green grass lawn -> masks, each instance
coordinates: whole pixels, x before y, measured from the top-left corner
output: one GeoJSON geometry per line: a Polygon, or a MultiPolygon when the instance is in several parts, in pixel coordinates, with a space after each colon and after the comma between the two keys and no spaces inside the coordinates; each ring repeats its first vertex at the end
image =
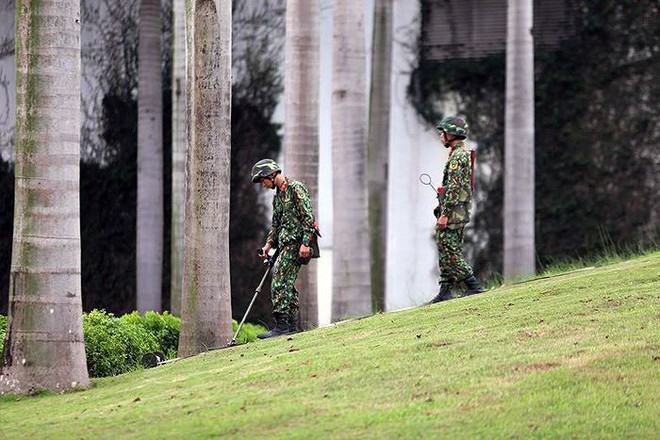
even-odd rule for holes
{"type": "Polygon", "coordinates": [[[0,439],[66,438],[271,438],[294,439],[338,438],[342,439],[489,438],[576,438],[651,439],[660,437],[660,251],[619,263],[497,288],[483,294],[405,311],[382,314],[286,337],[215,351],[148,370],[93,381],[92,389],[63,395],[0,396],[0,439]]]}

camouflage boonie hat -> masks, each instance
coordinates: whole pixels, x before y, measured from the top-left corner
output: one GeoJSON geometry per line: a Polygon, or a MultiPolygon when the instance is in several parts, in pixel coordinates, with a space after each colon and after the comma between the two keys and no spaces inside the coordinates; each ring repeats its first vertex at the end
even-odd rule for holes
{"type": "Polygon", "coordinates": [[[468,131],[468,125],[466,121],[462,118],[457,116],[445,116],[440,122],[436,128],[440,131],[444,131],[449,134],[456,136],[467,137],[468,131]]]}
{"type": "Polygon", "coordinates": [[[259,183],[261,179],[269,176],[281,170],[278,164],[272,159],[262,159],[255,164],[252,168],[251,174],[251,178],[253,183],[259,183]]]}

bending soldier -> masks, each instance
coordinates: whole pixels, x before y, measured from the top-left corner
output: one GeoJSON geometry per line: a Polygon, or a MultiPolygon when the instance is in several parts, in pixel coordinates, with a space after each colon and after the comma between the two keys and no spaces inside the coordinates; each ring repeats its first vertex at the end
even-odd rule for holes
{"type": "Polygon", "coordinates": [[[252,168],[251,177],[253,183],[260,183],[263,188],[274,189],[272,224],[265,244],[258,255],[264,259],[271,248],[278,248],[280,252],[274,267],[271,285],[271,298],[276,326],[268,332],[258,335],[258,338],[263,339],[297,332],[298,311],[299,309],[298,292],[294,284],[301,266],[300,259],[310,258],[310,239],[316,231],[312,203],[307,187],[302,183],[284,176],[278,164],[273,159],[264,159],[257,162],[252,168]]]}

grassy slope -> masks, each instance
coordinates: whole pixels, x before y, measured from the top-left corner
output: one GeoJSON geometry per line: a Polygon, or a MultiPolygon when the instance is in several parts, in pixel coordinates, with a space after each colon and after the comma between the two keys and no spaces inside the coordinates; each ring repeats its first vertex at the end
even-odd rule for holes
{"type": "Polygon", "coordinates": [[[0,438],[198,438],[202,437],[347,438],[656,438],[660,429],[660,251],[630,261],[496,289],[481,295],[401,312],[383,314],[293,336],[213,352],[148,370],[95,381],[92,389],[71,394],[30,397],[0,396],[0,438]]]}

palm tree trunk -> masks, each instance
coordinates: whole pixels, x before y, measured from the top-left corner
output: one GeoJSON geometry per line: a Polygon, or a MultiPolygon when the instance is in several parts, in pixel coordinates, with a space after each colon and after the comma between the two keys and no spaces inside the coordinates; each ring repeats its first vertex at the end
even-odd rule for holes
{"type": "Polygon", "coordinates": [[[0,392],[29,393],[40,388],[58,392],[89,385],[82,326],[80,220],[79,190],[81,65],[80,60],[80,0],[63,0],[56,2],[21,2],[17,10],[16,63],[17,86],[15,200],[13,247],[10,278],[9,320],[5,339],[0,380],[0,392]]]}
{"type": "Polygon", "coordinates": [[[533,18],[533,0],[509,0],[508,6],[506,74],[505,148],[504,205],[504,278],[509,279],[533,275],[535,271],[534,202],[534,86],[532,26],[533,18]]]}
{"type": "Polygon", "coordinates": [[[366,126],[365,53],[363,18],[363,3],[352,0],[336,0],[334,10],[332,100],[333,205],[333,289],[332,320],[335,321],[351,317],[371,314],[371,290],[367,199],[366,146],[366,126]]]}
{"type": "MultiPolygon", "coordinates": [[[[14,62],[5,64],[6,70],[0,64],[0,160],[10,161],[14,161],[15,144],[14,140],[15,116],[16,112],[8,98],[15,89],[14,62]]],[[[15,0],[6,0],[0,3],[0,21],[4,34],[0,39],[0,63],[4,60],[13,60],[14,56],[15,36],[15,20],[16,16],[15,7],[15,0]]]]}
{"type": "MultiPolygon", "coordinates": [[[[318,121],[319,91],[319,40],[320,0],[288,0],[286,17],[285,70],[285,124],[284,161],[287,174],[306,183],[313,201],[317,201],[318,191],[319,150],[318,121]]],[[[306,329],[318,326],[318,305],[316,264],[310,264],[300,272],[297,284],[300,295],[299,299],[301,328],[306,329]]]]}
{"type": "Polygon", "coordinates": [[[163,226],[164,219],[163,206],[163,169],[162,112],[161,41],[160,0],[141,0],[140,9],[138,60],[138,174],[136,257],[137,261],[137,310],[142,313],[149,310],[160,311],[162,290],[163,226]]]}
{"type": "Polygon", "coordinates": [[[188,356],[216,347],[226,346],[230,342],[232,329],[229,254],[229,222],[231,134],[231,58],[232,6],[230,0],[186,0],[187,79],[187,127],[188,145],[186,165],[187,178],[184,227],[184,260],[182,284],[182,318],[179,345],[179,356],[188,356]]]}
{"type": "Polygon", "coordinates": [[[389,153],[389,132],[392,49],[392,0],[376,0],[374,14],[374,25],[372,49],[371,88],[369,112],[369,131],[367,152],[368,190],[371,266],[372,308],[378,311],[384,310],[386,289],[385,281],[386,277],[387,203],[387,192],[389,153]]]}
{"type": "Polygon", "coordinates": [[[181,310],[183,235],[185,184],[186,121],[185,58],[185,17],[184,0],[173,0],[174,31],[173,36],[173,67],[172,90],[172,182],[171,257],[170,310],[173,315],[180,316],[181,310]]]}

